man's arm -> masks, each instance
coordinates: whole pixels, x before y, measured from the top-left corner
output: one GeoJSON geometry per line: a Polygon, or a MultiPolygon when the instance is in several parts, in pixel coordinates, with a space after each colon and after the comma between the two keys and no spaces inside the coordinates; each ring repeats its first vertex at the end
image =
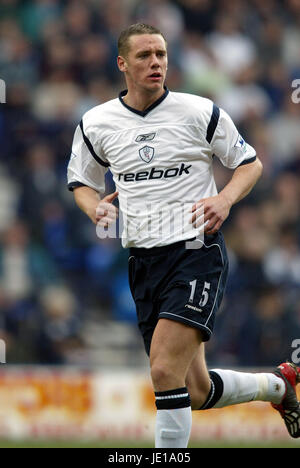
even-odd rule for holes
{"type": "Polygon", "coordinates": [[[263,166],[260,160],[257,157],[254,162],[247,164],[239,166],[234,172],[232,178],[228,184],[224,188],[220,193],[228,200],[230,207],[241,200],[250,193],[250,192],[262,174],[263,170],[263,166]]]}
{"type": "Polygon", "coordinates": [[[74,197],[77,204],[82,211],[91,219],[94,224],[99,224],[106,227],[117,219],[118,214],[118,210],[112,203],[114,199],[118,197],[118,191],[108,195],[101,200],[97,191],[91,188],[86,186],[74,188],[74,197]]]}
{"type": "Polygon", "coordinates": [[[214,234],[219,230],[229,214],[231,207],[236,203],[248,195],[262,174],[263,167],[261,162],[257,157],[254,162],[240,166],[236,168],[230,181],[217,196],[199,200],[193,207],[192,210],[193,215],[191,221],[195,227],[199,227],[207,221],[204,231],[207,234],[214,234]]]}

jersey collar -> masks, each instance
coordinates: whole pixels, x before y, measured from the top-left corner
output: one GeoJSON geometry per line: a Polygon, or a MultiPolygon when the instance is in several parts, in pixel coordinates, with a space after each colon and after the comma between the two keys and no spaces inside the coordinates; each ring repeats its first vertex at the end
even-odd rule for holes
{"type": "Polygon", "coordinates": [[[123,106],[125,107],[132,112],[143,117],[144,117],[151,111],[156,107],[166,98],[169,93],[168,87],[164,86],[165,91],[163,95],[144,111],[140,111],[131,107],[124,102],[123,97],[127,94],[128,90],[125,90],[119,93],[119,99],[123,106]]]}

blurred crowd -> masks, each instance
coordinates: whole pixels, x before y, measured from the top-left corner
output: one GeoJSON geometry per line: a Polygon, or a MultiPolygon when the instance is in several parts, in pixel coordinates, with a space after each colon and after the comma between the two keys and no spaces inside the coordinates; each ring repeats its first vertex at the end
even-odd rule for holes
{"type": "MultiPolygon", "coordinates": [[[[66,186],[66,171],[75,127],[88,109],[117,96],[124,87],[124,81],[116,66],[116,44],[120,31],[132,23],[142,21],[159,27],[167,37],[170,61],[167,84],[170,89],[198,94],[211,98],[231,115],[244,138],[255,148],[264,165],[264,174],[253,192],[233,209],[223,228],[230,256],[230,274],[224,302],[218,314],[215,334],[208,346],[208,363],[220,366],[272,366],[292,356],[292,340],[300,338],[300,105],[292,101],[293,81],[300,78],[300,0],[88,0],[2,0],[0,6],[0,78],[6,82],[6,104],[0,104],[0,311],[0,336],[7,344],[7,363],[98,364],[125,355],[130,364],[130,356],[144,355],[143,346],[136,327],[135,312],[127,282],[127,252],[122,250],[118,239],[98,240],[93,224],[80,212],[66,186]],[[112,352],[108,356],[100,343],[113,344],[112,352]]],[[[219,189],[229,180],[231,173],[216,162],[215,174],[219,189]]],[[[107,175],[107,193],[113,191],[113,181],[107,175]]]]}

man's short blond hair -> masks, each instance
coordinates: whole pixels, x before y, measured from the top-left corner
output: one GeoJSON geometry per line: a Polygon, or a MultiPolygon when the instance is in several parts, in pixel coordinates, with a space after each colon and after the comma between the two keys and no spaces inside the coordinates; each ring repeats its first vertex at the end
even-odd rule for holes
{"type": "Polygon", "coordinates": [[[132,25],[126,29],[122,31],[119,37],[118,42],[118,55],[126,58],[130,49],[129,41],[130,37],[134,35],[153,34],[157,34],[162,36],[167,46],[167,41],[161,31],[155,27],[142,23],[138,23],[132,25]]]}

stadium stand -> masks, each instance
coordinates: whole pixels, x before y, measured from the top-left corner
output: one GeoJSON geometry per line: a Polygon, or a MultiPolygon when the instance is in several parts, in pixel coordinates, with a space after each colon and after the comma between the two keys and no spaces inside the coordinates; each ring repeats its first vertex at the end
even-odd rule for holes
{"type": "MultiPolygon", "coordinates": [[[[133,305],[127,283],[127,254],[122,250],[118,238],[99,242],[93,225],[77,208],[66,186],[66,172],[74,130],[86,110],[115,96],[125,87],[116,65],[116,40],[121,29],[134,21],[149,22],[164,31],[169,44],[170,67],[167,84],[171,89],[200,94],[211,98],[231,114],[242,134],[256,150],[264,165],[264,174],[253,193],[233,209],[231,219],[223,226],[231,261],[230,275],[225,299],[218,317],[215,336],[208,346],[209,365],[271,366],[291,356],[293,340],[300,337],[300,105],[292,101],[292,81],[300,77],[300,3],[293,0],[236,0],[228,2],[221,0],[140,0],[31,1],[3,0],[0,6],[0,77],[7,85],[6,104],[0,104],[0,239],[0,334],[7,344],[7,362],[18,364],[119,364],[135,365],[143,362],[144,351],[135,322],[133,305]]],[[[231,174],[217,163],[215,169],[218,186],[223,186],[231,174]]],[[[113,191],[113,181],[107,176],[107,192],[113,191]]]]}

